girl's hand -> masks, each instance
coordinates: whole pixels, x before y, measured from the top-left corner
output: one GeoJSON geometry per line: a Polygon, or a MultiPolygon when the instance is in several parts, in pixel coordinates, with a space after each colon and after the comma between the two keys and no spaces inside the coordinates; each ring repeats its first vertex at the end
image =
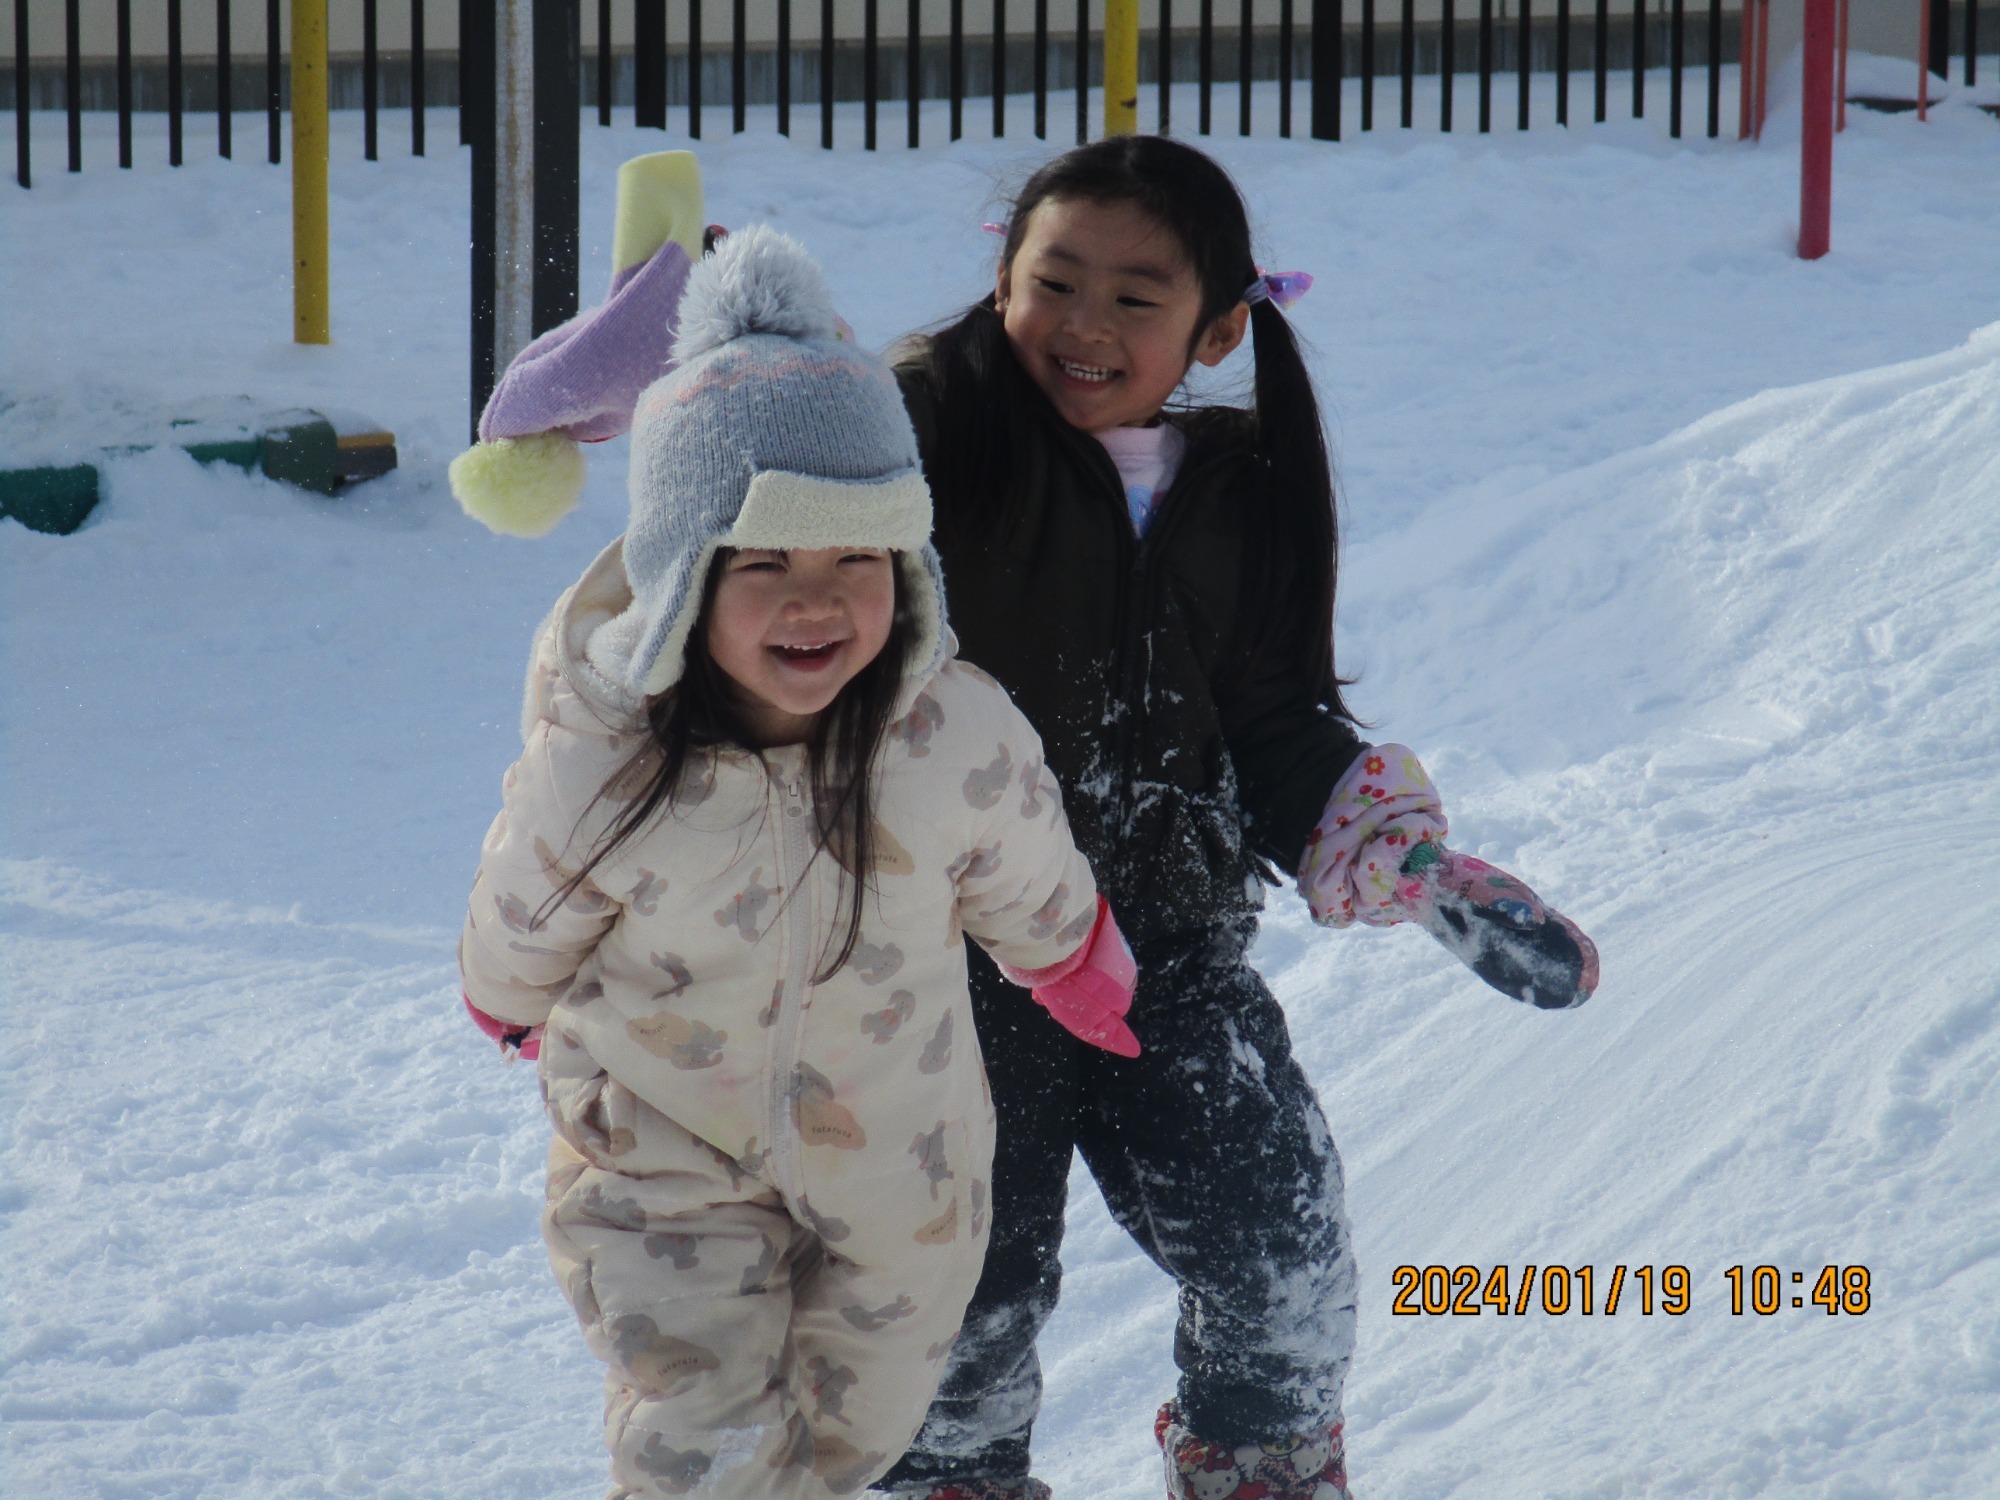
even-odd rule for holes
{"type": "Polygon", "coordinates": [[[1298,883],[1316,922],[1343,928],[1357,921],[1371,925],[1392,925],[1414,916],[1408,901],[1417,893],[1410,877],[1401,874],[1403,863],[1420,844],[1441,843],[1449,830],[1440,797],[1414,753],[1399,744],[1366,747],[1336,785],[1318,825],[1309,836],[1298,883]]]}
{"type": "Polygon", "coordinates": [[[500,1020],[479,1009],[470,999],[469,995],[462,995],[465,1008],[475,1025],[490,1039],[498,1043],[502,1051],[510,1059],[517,1052],[520,1057],[530,1061],[538,1060],[545,1027],[541,1025],[526,1027],[500,1020]]]}
{"type": "Polygon", "coordinates": [[[1009,979],[1030,989],[1032,995],[1062,1026],[1083,1041],[1125,1058],[1138,1057],[1141,1045],[1123,1019],[1129,1009],[1136,983],[1136,963],[1103,896],[1099,895],[1097,920],[1085,942],[1067,959],[1041,970],[1022,970],[1002,963],[1001,968],[1009,979]]]}

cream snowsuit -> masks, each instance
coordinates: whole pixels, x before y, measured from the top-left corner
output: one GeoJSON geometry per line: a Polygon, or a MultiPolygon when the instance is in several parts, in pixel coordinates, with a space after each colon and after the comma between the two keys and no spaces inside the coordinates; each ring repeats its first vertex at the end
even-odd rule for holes
{"type": "Polygon", "coordinates": [[[509,1023],[547,1023],[540,1077],[553,1130],[544,1229],[554,1268],[608,1374],[606,1423],[615,1495],[849,1496],[885,1472],[916,1432],[982,1266],[994,1124],[970,1014],[962,931],[1022,969],[1054,965],[1083,943],[1096,917],[1096,890],[1031,727],[991,678],[952,657],[906,681],[879,766],[874,863],[859,944],[834,975],[814,980],[841,937],[841,868],[831,850],[814,857],[815,820],[800,747],[696,760],[675,804],[538,924],[534,919],[646,777],[618,774],[644,742],[643,731],[596,689],[584,642],[631,599],[617,543],[556,606],[531,662],[522,757],[506,776],[504,808],[487,835],[460,952],[472,1003],[509,1023]]]}

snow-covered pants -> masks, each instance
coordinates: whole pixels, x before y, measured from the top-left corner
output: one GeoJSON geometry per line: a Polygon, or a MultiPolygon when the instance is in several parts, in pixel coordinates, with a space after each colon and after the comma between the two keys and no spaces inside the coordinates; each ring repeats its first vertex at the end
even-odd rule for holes
{"type": "Polygon", "coordinates": [[[1338,1155],[1313,1091],[1294,1059],[1281,1007],[1244,958],[1253,923],[1139,951],[1139,986],[1129,1019],[1145,1050],[1131,1062],[1078,1045],[1038,1010],[1008,1003],[1007,986],[984,955],[972,955],[971,981],[975,1015],[998,1115],[992,1238],[983,1274],[937,1396],[910,1450],[882,1483],[901,1487],[951,1478],[1023,1479],[1042,1385],[1034,1341],[1057,1304],[1066,1188],[1073,1146],[1081,1151],[1117,1221],[1180,1286],[1180,1315],[1174,1353],[1181,1372],[1177,1399],[1189,1430],[1228,1446],[1288,1439],[1337,1424],[1354,1339],[1356,1282],[1338,1155]]]}
{"type": "Polygon", "coordinates": [[[905,1448],[932,1393],[979,1269],[984,1214],[964,1236],[965,1252],[912,1254],[906,1225],[800,1224],[751,1164],[734,1162],[594,1068],[587,1055],[556,1045],[543,1065],[553,1124],[543,1228],[554,1272],[577,1313],[590,1348],[608,1365],[605,1428],[612,1469],[611,1500],[690,1495],[727,1500],[828,1500],[861,1491],[905,1448]]]}

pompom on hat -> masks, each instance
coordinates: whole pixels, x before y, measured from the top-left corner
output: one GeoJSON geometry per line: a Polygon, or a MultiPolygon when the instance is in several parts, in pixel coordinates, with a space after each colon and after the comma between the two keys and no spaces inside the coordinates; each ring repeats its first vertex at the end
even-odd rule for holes
{"type": "Polygon", "coordinates": [[[450,465],[450,486],[465,511],[498,533],[537,538],[552,529],[578,502],[585,473],[578,443],[607,440],[628,430],[639,393],[671,368],[677,308],[703,240],[703,190],[696,158],[685,150],[634,157],[619,170],[612,284],[604,302],[536,338],[509,364],[480,415],[479,442],[450,465]]]}
{"type": "Polygon", "coordinates": [[[876,547],[896,552],[914,636],[905,674],[926,677],[946,652],[941,568],[929,540],[932,510],[912,427],[886,363],[845,340],[820,270],[798,243],[769,227],[735,231],[691,271],[680,310],[673,371],[644,390],[633,416],[629,520],[622,551],[632,605],[591,634],[586,653],[594,671],[637,701],[664,691],[679,679],[711,560],[719,548],[876,547]]]}

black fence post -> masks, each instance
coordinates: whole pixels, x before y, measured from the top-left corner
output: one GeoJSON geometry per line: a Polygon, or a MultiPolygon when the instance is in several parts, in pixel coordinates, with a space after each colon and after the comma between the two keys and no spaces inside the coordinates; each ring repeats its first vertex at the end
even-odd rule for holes
{"type": "MultiPolygon", "coordinates": [[[[791,93],[792,17],[791,0],[777,0],[777,127],[780,134],[788,138],[790,134],[791,93]]],[[[917,0],[911,0],[913,17],[917,0]]]]}
{"type": "MultiPolygon", "coordinates": [[[[1157,110],[1158,114],[1157,133],[1163,136],[1169,134],[1171,118],[1172,60],[1172,0],[1159,0],[1159,17],[1156,44],[1158,89],[1157,110]]],[[[1291,0],[1285,0],[1288,16],[1291,0]]],[[[1038,9],[1045,1],[1038,0],[1038,9]]]]}
{"type": "Polygon", "coordinates": [[[217,0],[217,95],[216,99],[218,156],[228,160],[233,154],[232,88],[231,83],[233,46],[230,31],[230,0],[217,0]]]}
{"type": "Polygon", "coordinates": [[[1440,62],[1441,97],[1440,102],[1440,131],[1450,133],[1453,128],[1453,82],[1455,70],[1455,0],[1442,0],[1442,16],[1440,62]]]}
{"type": "MultiPolygon", "coordinates": [[[[747,75],[746,0],[733,0],[732,13],[732,46],[731,63],[732,85],[732,129],[734,133],[742,133],[746,130],[747,75]]],[[[875,0],[870,0],[870,24],[873,28],[875,0]]]]}
{"type": "Polygon", "coordinates": [[[14,25],[17,168],[17,184],[25,190],[32,185],[31,155],[31,114],[29,106],[29,31],[28,0],[14,0],[14,25]]]}
{"type": "Polygon", "coordinates": [[[992,105],[992,135],[997,139],[1005,136],[1006,64],[1006,11],[1005,0],[993,0],[994,8],[993,12],[992,105]]]}
{"type": "Polygon", "coordinates": [[[1362,53],[1361,128],[1364,132],[1372,130],[1376,55],[1375,0],[1363,0],[1361,49],[1362,53]]]}
{"type": "Polygon", "coordinates": [[[1493,0],[1480,0],[1479,40],[1479,133],[1489,133],[1491,128],[1491,102],[1494,42],[1493,0]]]}
{"type": "Polygon", "coordinates": [[[698,141],[701,137],[703,105],[702,84],[702,0],[688,0],[687,106],[689,137],[698,141]]]}
{"type": "Polygon", "coordinates": [[[1402,0],[1399,43],[1400,121],[1401,128],[1410,129],[1413,125],[1413,110],[1415,55],[1415,31],[1414,0],[1402,0]]]}
{"type": "Polygon", "coordinates": [[[1517,129],[1524,131],[1530,128],[1532,62],[1531,29],[1532,0],[1518,0],[1519,8],[1518,28],[1517,89],[1517,129]]]}
{"type": "Polygon", "coordinates": [[[270,165],[280,164],[282,156],[282,90],[280,0],[266,0],[266,30],[265,107],[267,119],[267,157],[270,165]]]}
{"type": "Polygon", "coordinates": [[[878,50],[879,0],[864,0],[863,92],[864,96],[864,150],[873,151],[877,148],[877,96],[879,91],[878,50]]]}
{"type": "MultiPolygon", "coordinates": [[[[747,22],[744,13],[744,0],[735,0],[730,9],[730,130],[742,135],[750,101],[747,97],[750,68],[750,42],[743,37],[747,22]]],[[[868,0],[868,16],[874,21],[874,0],[868,0]]]]}
{"type": "Polygon", "coordinates": [[[820,93],[821,149],[832,149],[834,141],[834,19],[833,0],[822,0],[818,68],[820,83],[820,93]]]}
{"type": "Polygon", "coordinates": [[[181,0],[167,0],[166,12],[168,53],[167,60],[168,121],[169,127],[169,164],[177,168],[183,164],[184,88],[183,65],[183,17],[181,0]]]}
{"type": "Polygon", "coordinates": [[[1048,18],[1048,0],[1035,0],[1034,45],[1034,134],[1039,139],[1046,139],[1049,47],[1048,18]]]}
{"type": "MultiPolygon", "coordinates": [[[[597,0],[596,23],[597,36],[596,59],[596,85],[598,122],[601,128],[610,126],[615,75],[612,42],[612,0],[597,0]]],[[[413,0],[413,29],[422,8],[422,0],[413,0]]],[[[415,43],[413,39],[413,62],[416,56],[415,43]]]]}
{"type": "Polygon", "coordinates": [[[1632,110],[1634,119],[1644,117],[1644,104],[1646,55],[1646,0],[1634,0],[1633,21],[1632,82],[1632,110]]]}
{"type": "Polygon", "coordinates": [[[362,16],[363,24],[363,48],[362,71],[364,130],[364,160],[378,161],[379,52],[378,47],[378,0],[364,0],[362,16]]]}
{"type": "Polygon", "coordinates": [[[1607,118],[1608,90],[1608,60],[1609,0],[1596,0],[1594,39],[1594,121],[1602,124],[1607,118]]]}
{"type": "Polygon", "coordinates": [[[1566,128],[1568,124],[1569,106],[1571,17],[1571,0],[1558,0],[1556,46],[1556,119],[1558,124],[1566,128]]]}
{"type": "Polygon", "coordinates": [[[1209,135],[1211,128],[1211,96],[1213,81],[1213,0],[1201,0],[1199,16],[1198,57],[1198,134],[1209,135]]]}
{"type": "Polygon", "coordinates": [[[1929,48],[1928,65],[1930,72],[1945,80],[1949,79],[1950,0],[1926,0],[1930,7],[1929,48]]]}
{"type": "Polygon", "coordinates": [[[65,69],[67,128],[67,170],[75,174],[82,170],[81,124],[80,33],[79,0],[67,0],[65,11],[65,69]]]}
{"type": "Polygon", "coordinates": [[[460,0],[459,85],[461,128],[472,153],[470,195],[470,382],[469,411],[471,440],[477,442],[479,418],[495,383],[497,203],[495,124],[496,98],[494,13],[492,5],[460,0]]]}
{"type": "Polygon", "coordinates": [[[1295,45],[1293,0],[1281,0],[1279,40],[1279,93],[1280,137],[1289,139],[1292,134],[1292,104],[1295,45]]]}
{"type": "Polygon", "coordinates": [[[1089,80],[1091,75],[1090,22],[1089,0],[1077,0],[1077,79],[1076,102],[1076,144],[1081,145],[1088,141],[1089,80]]]}
{"type": "Polygon", "coordinates": [[[634,0],[634,123],[636,127],[665,129],[667,124],[666,0],[634,0]]]}
{"type": "Polygon", "coordinates": [[[920,0],[908,0],[907,15],[906,81],[907,111],[907,146],[912,149],[918,148],[920,141],[921,62],[921,27],[920,0]]]}
{"type": "MultiPolygon", "coordinates": [[[[463,80],[469,59],[466,49],[466,39],[474,30],[475,20],[472,14],[474,0],[457,0],[457,22],[459,42],[459,55],[457,60],[460,78],[458,114],[460,146],[469,146],[473,144],[472,112],[468,104],[468,94],[463,80]]],[[[272,27],[275,32],[279,0],[269,0],[272,27]]],[[[272,58],[277,57],[275,40],[272,44],[272,58]]],[[[635,0],[635,4],[643,8],[646,0],[635,0]]]]}
{"type": "Polygon", "coordinates": [[[532,23],[534,114],[533,136],[534,252],[532,330],[537,336],[575,316],[579,305],[580,29],[580,0],[534,0],[532,23]]]}
{"type": "Polygon", "coordinates": [[[116,52],[119,155],[119,165],[124,170],[132,167],[132,133],[133,89],[130,0],[118,0],[115,10],[116,26],[116,52]]]}
{"type": "Polygon", "coordinates": [[[1706,133],[1711,140],[1719,136],[1720,114],[1722,30],[1721,0],[1708,0],[1707,31],[1707,68],[1706,133]]]}
{"type": "Polygon", "coordinates": [[[1670,137],[1677,139],[1682,135],[1683,94],[1683,71],[1685,59],[1685,0],[1672,0],[1670,46],[1670,137]]]}
{"type": "Polygon", "coordinates": [[[1340,93],[1342,66],[1340,55],[1340,35],[1343,31],[1340,0],[1312,0],[1312,139],[1317,140],[1340,140],[1340,93]]]}
{"type": "MultiPolygon", "coordinates": [[[[425,34],[425,0],[412,0],[410,40],[411,154],[420,158],[426,154],[426,126],[427,82],[425,64],[426,41],[425,34]]],[[[601,0],[601,4],[608,13],[609,0],[601,0]]],[[[602,120],[608,124],[608,103],[602,120]]]]}
{"type": "Polygon", "coordinates": [[[1980,0],[1967,0],[1965,17],[1963,83],[1969,87],[1976,83],[1977,33],[1977,17],[1980,0]]]}
{"type": "Polygon", "coordinates": [[[1249,136],[1252,128],[1252,58],[1251,54],[1253,21],[1252,0],[1241,0],[1239,14],[1239,37],[1238,56],[1239,78],[1239,136],[1249,136]]]}
{"type": "Polygon", "coordinates": [[[949,21],[949,139],[955,141],[961,138],[963,133],[964,61],[964,23],[963,0],[950,0],[949,21]]]}

